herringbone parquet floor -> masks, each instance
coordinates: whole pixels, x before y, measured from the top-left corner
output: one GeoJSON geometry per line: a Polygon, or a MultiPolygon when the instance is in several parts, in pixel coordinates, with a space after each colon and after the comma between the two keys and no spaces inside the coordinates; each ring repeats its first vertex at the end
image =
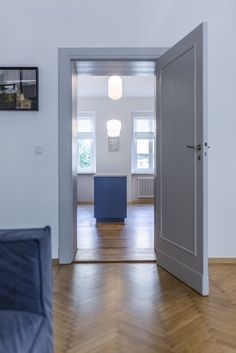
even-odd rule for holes
{"type": "Polygon", "coordinates": [[[108,223],[100,223],[96,224],[94,217],[93,205],[80,204],[78,207],[77,218],[78,224],[77,228],[78,240],[78,251],[75,260],[77,262],[90,262],[139,261],[148,261],[153,262],[156,258],[154,250],[154,204],[138,204],[128,205],[128,215],[124,225],[108,223]]]}
{"type": "Polygon", "coordinates": [[[55,353],[236,353],[236,265],[210,265],[210,296],[203,298],[166,272],[152,264],[103,264],[76,264],[68,266],[59,266],[54,268],[54,316],[55,338],[55,353]]]}

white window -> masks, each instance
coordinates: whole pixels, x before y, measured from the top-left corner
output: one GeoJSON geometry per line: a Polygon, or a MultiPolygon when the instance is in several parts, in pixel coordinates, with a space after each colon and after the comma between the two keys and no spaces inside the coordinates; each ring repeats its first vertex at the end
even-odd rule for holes
{"type": "Polygon", "coordinates": [[[78,173],[95,173],[95,164],[96,166],[95,159],[95,112],[78,112],[77,131],[77,137],[78,159],[78,173]]]}
{"type": "Polygon", "coordinates": [[[154,166],[155,160],[155,150],[154,127],[154,113],[132,113],[133,119],[133,135],[132,168],[132,173],[154,173],[155,165],[154,166]]]}

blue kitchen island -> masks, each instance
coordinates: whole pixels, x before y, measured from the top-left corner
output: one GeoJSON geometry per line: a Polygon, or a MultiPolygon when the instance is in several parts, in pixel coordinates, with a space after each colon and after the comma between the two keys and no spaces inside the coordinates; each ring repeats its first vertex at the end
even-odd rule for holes
{"type": "Polygon", "coordinates": [[[95,175],[94,180],[94,216],[97,222],[120,222],[124,223],[124,221],[127,216],[127,176],[123,175],[110,175],[103,174],[99,175],[95,175]]]}

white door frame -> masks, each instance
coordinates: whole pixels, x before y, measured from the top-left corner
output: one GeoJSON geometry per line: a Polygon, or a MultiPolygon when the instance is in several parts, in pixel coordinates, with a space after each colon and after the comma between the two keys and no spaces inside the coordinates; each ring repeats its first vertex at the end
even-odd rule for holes
{"type": "Polygon", "coordinates": [[[168,48],[144,48],[59,48],[58,53],[58,73],[59,77],[58,86],[59,134],[59,203],[59,264],[68,264],[72,263],[75,255],[74,250],[74,239],[77,226],[76,222],[73,198],[76,193],[76,187],[74,181],[74,168],[72,154],[72,77],[75,61],[97,61],[101,60],[106,61],[154,61],[165,52],[168,48]]]}

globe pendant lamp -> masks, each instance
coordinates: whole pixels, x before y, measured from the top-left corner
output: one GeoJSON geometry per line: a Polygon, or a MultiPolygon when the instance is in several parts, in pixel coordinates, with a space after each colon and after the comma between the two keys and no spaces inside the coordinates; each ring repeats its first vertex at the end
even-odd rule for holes
{"type": "Polygon", "coordinates": [[[108,94],[109,98],[113,100],[117,100],[121,98],[122,96],[122,80],[120,76],[110,76],[108,80],[108,94]]]}
{"type": "Polygon", "coordinates": [[[121,125],[121,121],[114,119],[112,119],[107,121],[107,126],[108,136],[111,137],[118,137],[120,135],[121,125]]]}

